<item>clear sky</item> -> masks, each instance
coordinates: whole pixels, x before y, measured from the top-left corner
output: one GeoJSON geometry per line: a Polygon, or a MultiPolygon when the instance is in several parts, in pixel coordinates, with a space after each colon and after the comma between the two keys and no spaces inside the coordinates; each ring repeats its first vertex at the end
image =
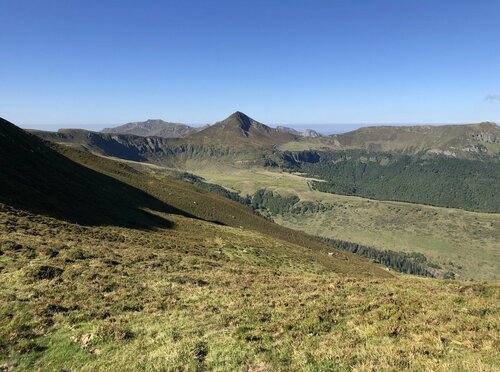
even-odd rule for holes
{"type": "Polygon", "coordinates": [[[485,121],[500,121],[500,1],[414,0],[316,1],[312,0],[190,1],[24,0],[0,0],[0,116],[22,126],[51,129],[63,126],[99,129],[106,125],[157,118],[170,121],[201,124],[216,122],[238,109],[267,124],[320,123],[461,123],[485,121]]]}

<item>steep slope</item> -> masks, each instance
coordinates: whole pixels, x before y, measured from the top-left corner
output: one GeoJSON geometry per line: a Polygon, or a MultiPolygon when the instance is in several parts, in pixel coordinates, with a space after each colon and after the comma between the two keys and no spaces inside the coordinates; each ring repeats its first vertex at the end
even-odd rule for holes
{"type": "Polygon", "coordinates": [[[102,155],[137,161],[148,161],[170,166],[182,166],[185,162],[190,160],[216,162],[220,161],[244,166],[274,164],[272,159],[276,145],[295,140],[300,136],[278,131],[256,121],[241,113],[237,112],[220,122],[196,132],[192,132],[184,138],[144,137],[128,134],[100,133],[77,129],[61,129],[57,132],[50,132],[31,130],[31,132],[43,139],[102,155]]]}
{"type": "Polygon", "coordinates": [[[66,145],[76,149],[88,151],[92,153],[129,160],[140,161],[146,160],[142,153],[152,146],[157,147],[164,143],[168,143],[167,139],[159,137],[149,137],[147,138],[139,136],[126,134],[102,133],[90,131],[82,129],[60,129],[56,132],[33,130],[29,130],[29,132],[45,140],[60,144],[66,145]]]}
{"type": "Polygon", "coordinates": [[[163,165],[175,167],[181,166],[187,161],[194,160],[201,163],[205,161],[215,162],[222,161],[229,163],[240,161],[240,163],[265,165],[265,156],[268,151],[260,146],[254,146],[246,143],[239,146],[214,141],[206,142],[182,138],[143,137],[126,134],[101,133],[78,129],[61,129],[56,132],[33,130],[29,131],[42,139],[100,155],[135,161],[147,161],[163,165]]]}
{"type": "MultiPolygon", "coordinates": [[[[5,120],[0,119],[0,186],[0,202],[10,205],[16,208],[29,210],[33,212],[83,224],[137,226],[150,227],[169,224],[167,220],[160,219],[144,209],[173,213],[183,213],[178,210],[150,196],[142,191],[78,164],[55,151],[34,135],[29,134],[5,120]]],[[[124,170],[125,166],[119,165],[117,169],[124,170]]]]}
{"type": "Polygon", "coordinates": [[[179,138],[185,137],[189,133],[197,131],[201,129],[178,123],[172,123],[157,119],[151,119],[141,122],[132,122],[119,126],[110,128],[106,128],[101,131],[104,133],[129,134],[138,136],[147,137],[179,138]]]}
{"type": "Polygon", "coordinates": [[[187,137],[190,141],[206,143],[215,143],[227,145],[251,145],[264,146],[277,145],[296,140],[299,136],[292,133],[284,132],[267,126],[254,120],[241,112],[237,111],[225,119],[199,132],[191,134],[187,137]]]}

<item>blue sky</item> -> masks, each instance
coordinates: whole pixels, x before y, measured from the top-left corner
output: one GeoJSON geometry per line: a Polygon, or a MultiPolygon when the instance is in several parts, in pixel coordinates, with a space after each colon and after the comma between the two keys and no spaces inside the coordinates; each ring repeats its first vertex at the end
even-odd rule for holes
{"type": "Polygon", "coordinates": [[[391,1],[316,1],[312,0],[262,1],[123,1],[50,1],[0,0],[0,116],[22,126],[49,129],[65,126],[100,129],[104,126],[154,118],[187,123],[213,123],[238,109],[262,122],[272,124],[393,123],[462,123],[500,120],[500,1],[395,0],[391,1]]]}

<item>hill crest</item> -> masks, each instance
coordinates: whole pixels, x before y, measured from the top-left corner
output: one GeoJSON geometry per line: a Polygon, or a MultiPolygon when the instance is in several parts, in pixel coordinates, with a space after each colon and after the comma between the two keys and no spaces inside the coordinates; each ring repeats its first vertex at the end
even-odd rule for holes
{"type": "Polygon", "coordinates": [[[122,125],[116,127],[106,128],[102,130],[102,133],[129,134],[145,137],[149,137],[153,136],[167,138],[180,138],[184,137],[190,133],[201,130],[201,128],[196,128],[185,124],[168,122],[158,119],[149,119],[142,122],[132,122],[122,125]]]}
{"type": "Polygon", "coordinates": [[[409,154],[423,153],[444,155],[449,157],[464,158],[475,158],[479,156],[495,156],[500,153],[500,128],[497,124],[488,122],[474,124],[394,126],[385,125],[364,127],[345,133],[316,138],[303,139],[299,142],[289,143],[281,147],[282,150],[294,151],[315,150],[347,150],[356,149],[372,151],[395,152],[409,154]]]}

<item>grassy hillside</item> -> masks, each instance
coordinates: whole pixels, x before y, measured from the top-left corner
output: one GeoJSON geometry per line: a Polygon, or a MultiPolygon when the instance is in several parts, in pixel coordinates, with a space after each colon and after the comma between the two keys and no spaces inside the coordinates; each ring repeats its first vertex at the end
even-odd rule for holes
{"type": "Polygon", "coordinates": [[[407,154],[414,154],[425,152],[432,154],[444,154],[450,156],[464,158],[473,158],[479,155],[497,155],[500,151],[500,127],[493,123],[479,123],[481,124],[429,126],[377,126],[361,128],[351,132],[319,138],[304,139],[300,141],[290,142],[281,146],[281,150],[290,151],[319,150],[345,150],[354,149],[372,151],[395,152],[407,154]]]}
{"type": "Polygon", "coordinates": [[[336,201],[321,204],[326,207],[319,212],[307,211],[301,214],[289,213],[275,216],[274,220],[280,224],[312,234],[353,242],[368,246],[373,246],[382,250],[387,249],[395,251],[414,252],[422,253],[431,261],[439,265],[441,273],[452,272],[461,280],[491,280],[500,278],[500,214],[487,214],[401,203],[382,202],[350,197],[338,197],[336,201]]]}
{"type": "Polygon", "coordinates": [[[383,270],[355,256],[339,252],[336,258],[324,261],[324,253],[334,248],[301,232],[295,231],[270,222],[238,203],[196,187],[173,177],[153,175],[141,172],[127,165],[64,146],[52,145],[58,152],[35,137],[25,132],[8,122],[3,121],[0,126],[2,136],[0,146],[3,150],[1,175],[10,182],[2,184],[1,202],[14,207],[82,224],[99,225],[117,225],[152,229],[156,227],[174,227],[168,219],[158,218],[157,212],[182,215],[242,229],[247,229],[263,233],[271,237],[319,251],[318,258],[326,263],[330,269],[347,274],[388,276],[383,270]]]}
{"type": "Polygon", "coordinates": [[[159,215],[173,221],[177,228],[146,231],[121,227],[85,227],[27,213],[2,205],[0,215],[1,243],[0,272],[0,362],[5,368],[16,367],[20,370],[47,369],[77,369],[90,370],[121,369],[316,370],[424,369],[429,370],[492,370],[499,368],[498,339],[500,287],[496,284],[469,284],[403,277],[395,279],[362,279],[335,274],[298,246],[269,238],[256,232],[218,225],[177,215],[159,215]]]}
{"type": "Polygon", "coordinates": [[[458,154],[470,152],[487,153],[498,153],[500,149],[500,127],[493,123],[479,123],[481,124],[461,125],[426,126],[401,126],[397,127],[389,126],[368,127],[359,129],[355,131],[336,136],[342,147],[389,151],[399,151],[415,153],[425,150],[438,150],[458,154]]]}

